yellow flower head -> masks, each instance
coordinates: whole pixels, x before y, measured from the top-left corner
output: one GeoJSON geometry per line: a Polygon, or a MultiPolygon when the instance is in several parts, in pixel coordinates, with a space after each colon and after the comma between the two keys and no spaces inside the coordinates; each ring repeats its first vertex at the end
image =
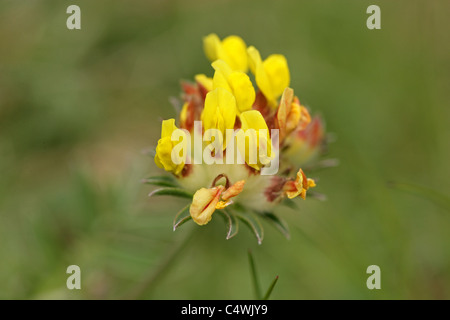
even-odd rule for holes
{"type": "Polygon", "coordinates": [[[245,161],[248,165],[257,170],[260,170],[263,166],[268,164],[272,158],[272,145],[269,132],[268,127],[263,117],[259,111],[256,110],[244,111],[240,116],[241,129],[236,136],[237,137],[238,147],[241,153],[245,153],[245,161]]]}
{"type": "MultiPolygon", "coordinates": [[[[228,232],[226,238],[230,239],[238,233],[238,220],[243,221],[255,235],[260,245],[264,234],[259,219],[266,219],[276,226],[285,236],[289,237],[287,226],[274,210],[286,198],[305,198],[308,189],[316,186],[314,179],[308,179],[301,169],[291,178],[292,168],[299,168],[307,163],[309,168],[331,166],[330,162],[313,163],[325,150],[327,140],[323,121],[319,118],[312,119],[307,108],[302,105],[290,87],[290,71],[285,57],[280,54],[273,54],[262,59],[259,51],[252,46],[248,47],[240,37],[231,35],[221,40],[215,33],[203,38],[204,51],[214,70],[214,74],[195,74],[195,82],[183,81],[181,100],[172,99],[176,107],[180,107],[178,129],[173,118],[162,122],[161,137],[156,148],[155,162],[161,168],[172,173],[176,177],[155,176],[143,181],[159,187],[149,195],[168,195],[191,199],[191,203],[177,214],[173,223],[174,230],[190,219],[198,225],[207,225],[217,210],[227,221],[228,232]],[[248,74],[249,69],[255,77],[248,74]]],[[[309,192],[313,197],[320,194],[309,192]]]]}
{"type": "Polygon", "coordinates": [[[247,49],[249,60],[249,65],[252,72],[255,76],[256,82],[259,88],[266,98],[270,106],[274,108],[277,104],[276,101],[283,92],[285,88],[289,86],[290,82],[290,75],[286,59],[283,55],[277,54],[273,54],[263,61],[258,50],[252,46],[247,49]]]}
{"type": "Polygon", "coordinates": [[[255,99],[255,91],[252,84],[250,79],[246,73],[239,71],[233,71],[229,65],[225,61],[221,60],[217,60],[211,64],[215,70],[213,81],[213,89],[220,88],[224,88],[231,92],[235,96],[237,109],[239,113],[250,110],[255,99]]]}
{"type": "MultiPolygon", "coordinates": [[[[183,154],[179,160],[180,164],[175,164],[172,159],[172,152],[175,146],[178,145],[183,146],[186,141],[186,137],[183,138],[183,143],[179,143],[179,141],[172,141],[172,135],[175,130],[180,130],[180,136],[183,132],[175,126],[175,119],[170,119],[168,120],[164,120],[162,124],[161,137],[158,142],[156,149],[156,154],[154,160],[157,166],[165,170],[173,173],[178,176],[181,172],[184,166],[184,162],[181,158],[187,156],[183,154]]],[[[176,156],[180,157],[179,152],[176,156]]]]}
{"type": "Polygon", "coordinates": [[[247,47],[244,41],[240,37],[232,35],[227,37],[221,41],[216,34],[213,33],[203,38],[204,51],[208,59],[212,62],[218,59],[225,61],[232,69],[236,71],[247,72],[248,68],[247,47]]]}

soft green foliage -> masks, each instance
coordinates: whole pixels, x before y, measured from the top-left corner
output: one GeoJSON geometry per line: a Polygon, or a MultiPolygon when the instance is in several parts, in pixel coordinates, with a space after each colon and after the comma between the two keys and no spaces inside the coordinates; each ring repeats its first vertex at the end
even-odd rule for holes
{"type": "MultiPolygon", "coordinates": [[[[450,211],[428,198],[430,194],[450,195],[450,125],[450,35],[450,1],[376,1],[381,6],[382,30],[367,30],[365,11],[372,1],[260,1],[135,1],[77,0],[82,12],[82,30],[70,31],[65,28],[67,1],[1,1],[0,11],[0,298],[107,298],[130,297],[157,299],[248,299],[253,297],[247,258],[247,249],[252,248],[262,285],[272,283],[275,273],[280,277],[270,299],[308,299],[319,298],[364,299],[450,298],[450,211]],[[179,78],[190,79],[198,72],[213,74],[202,50],[201,38],[213,31],[221,37],[235,33],[266,55],[273,52],[283,53],[288,59],[294,89],[302,103],[323,114],[329,130],[338,138],[329,146],[329,156],[340,160],[339,167],[313,172],[319,186],[314,190],[327,196],[327,202],[295,199],[296,209],[281,207],[276,213],[289,224],[290,241],[262,219],[265,235],[263,244],[259,247],[249,229],[241,227],[238,235],[226,241],[223,221],[216,212],[206,228],[189,223],[173,233],[173,216],[190,201],[167,196],[146,197],[155,187],[141,183],[142,178],[163,174],[141,150],[154,146],[160,132],[160,119],[175,116],[168,99],[179,94],[179,78]],[[82,290],[66,290],[66,268],[73,263],[81,267],[82,290]],[[366,289],[366,268],[373,263],[381,267],[382,290],[366,289]],[[393,188],[387,181],[426,188],[393,188]]],[[[159,187],[168,187],[168,181],[158,179],[159,187]]]]}

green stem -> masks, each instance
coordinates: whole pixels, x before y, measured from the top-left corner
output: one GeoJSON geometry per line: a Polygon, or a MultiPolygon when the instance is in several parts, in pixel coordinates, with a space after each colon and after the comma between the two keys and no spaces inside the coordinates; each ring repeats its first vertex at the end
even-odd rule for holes
{"type": "Polygon", "coordinates": [[[132,300],[141,299],[144,295],[148,295],[152,290],[155,286],[157,282],[161,280],[166,273],[167,273],[174,263],[176,259],[185,248],[190,240],[191,240],[194,233],[194,229],[191,229],[186,237],[181,241],[177,243],[157,268],[150,271],[136,287],[131,290],[123,299],[132,300]]]}
{"type": "Polygon", "coordinates": [[[255,295],[257,300],[261,300],[261,293],[258,279],[254,260],[251,250],[249,250],[248,253],[249,262],[250,266],[250,270],[252,277],[255,295]]]}

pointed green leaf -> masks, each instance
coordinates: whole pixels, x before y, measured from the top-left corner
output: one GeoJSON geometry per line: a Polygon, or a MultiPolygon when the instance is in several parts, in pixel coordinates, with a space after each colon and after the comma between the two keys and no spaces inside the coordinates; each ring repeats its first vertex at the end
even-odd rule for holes
{"type": "Polygon", "coordinates": [[[270,212],[265,212],[261,215],[268,221],[273,225],[288,239],[290,239],[290,234],[289,229],[287,223],[276,215],[270,212]]]}
{"type": "Polygon", "coordinates": [[[263,240],[264,236],[264,231],[262,226],[258,218],[253,215],[254,214],[248,213],[238,212],[237,214],[236,212],[236,217],[245,223],[252,231],[256,237],[259,245],[260,244],[261,244],[263,240]]]}
{"type": "Polygon", "coordinates": [[[233,237],[238,233],[239,227],[238,221],[235,215],[232,213],[225,210],[218,210],[218,212],[222,213],[222,217],[223,216],[227,223],[228,230],[226,238],[227,240],[232,238],[233,237]]]}
{"type": "Polygon", "coordinates": [[[190,205],[189,203],[188,205],[178,212],[174,219],[173,224],[173,231],[174,231],[183,224],[191,219],[191,216],[189,211],[190,205]]]}
{"type": "Polygon", "coordinates": [[[255,296],[257,300],[260,300],[261,298],[261,292],[258,277],[257,275],[255,261],[251,250],[248,250],[248,256],[250,268],[251,276],[252,274],[252,279],[254,290],[255,296]]]}
{"type": "Polygon", "coordinates": [[[172,177],[168,176],[154,176],[142,180],[143,183],[159,186],[166,187],[177,187],[177,183],[172,177]]]}
{"type": "Polygon", "coordinates": [[[153,191],[149,194],[149,198],[150,197],[157,195],[167,195],[184,198],[192,199],[193,195],[185,190],[180,188],[177,188],[166,187],[158,189],[157,189],[153,191]]]}
{"type": "Polygon", "coordinates": [[[264,300],[268,300],[278,280],[279,276],[277,275],[271,284],[263,299],[264,300]]]}

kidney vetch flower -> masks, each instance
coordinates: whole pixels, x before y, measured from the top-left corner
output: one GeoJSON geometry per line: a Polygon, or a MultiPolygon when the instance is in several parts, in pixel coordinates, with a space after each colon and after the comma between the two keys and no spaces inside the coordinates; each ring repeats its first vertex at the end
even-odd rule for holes
{"type": "Polygon", "coordinates": [[[182,82],[181,108],[177,117],[162,121],[161,137],[155,149],[154,160],[157,166],[171,174],[147,178],[144,182],[160,186],[149,195],[171,195],[189,199],[189,203],[176,215],[173,226],[174,230],[191,219],[200,226],[206,225],[217,213],[226,219],[228,228],[227,240],[237,234],[239,220],[251,228],[260,244],[263,238],[263,230],[259,220],[264,219],[275,225],[280,231],[289,236],[287,224],[273,212],[278,204],[294,205],[293,198],[306,199],[316,185],[315,180],[307,177],[307,172],[320,165],[319,158],[324,152],[326,141],[324,122],[319,116],[311,118],[308,108],[303,105],[290,86],[290,73],[286,58],[280,54],[272,54],[263,59],[259,51],[253,46],[248,47],[240,37],[232,35],[222,40],[215,34],[210,34],[203,39],[205,55],[211,62],[211,75],[197,74],[194,82],[182,82]]]}

